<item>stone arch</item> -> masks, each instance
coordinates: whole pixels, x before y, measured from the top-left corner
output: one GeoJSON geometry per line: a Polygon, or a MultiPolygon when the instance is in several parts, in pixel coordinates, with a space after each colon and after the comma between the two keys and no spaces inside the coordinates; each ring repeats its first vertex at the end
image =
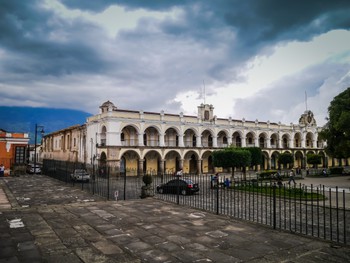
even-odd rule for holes
{"type": "Polygon", "coordinates": [[[201,157],[202,161],[202,172],[205,173],[214,173],[214,168],[212,155],[212,151],[210,151],[208,150],[203,153],[201,157]]]}
{"type": "Polygon", "coordinates": [[[175,150],[169,150],[165,155],[165,160],[164,169],[166,173],[170,173],[173,174],[173,173],[182,169],[183,169],[181,161],[182,160],[180,152],[175,150]]]}
{"type": "Polygon", "coordinates": [[[313,148],[313,138],[314,136],[312,132],[307,132],[305,136],[305,146],[308,148],[313,148]]]}
{"type": "Polygon", "coordinates": [[[304,155],[302,151],[296,151],[294,154],[294,166],[298,168],[304,168],[305,166],[304,159],[304,155]]]}
{"type": "Polygon", "coordinates": [[[279,138],[278,133],[272,133],[270,137],[270,147],[273,148],[278,148],[279,144],[278,146],[278,140],[279,138]]]}
{"type": "Polygon", "coordinates": [[[228,132],[225,130],[220,130],[217,135],[217,146],[220,147],[227,147],[228,145],[228,132]]]}
{"type": "Polygon", "coordinates": [[[262,132],[258,135],[259,141],[259,147],[262,148],[267,148],[267,142],[268,134],[266,132],[262,132]]]}
{"type": "Polygon", "coordinates": [[[289,147],[290,135],[288,133],[284,133],[283,135],[282,133],[281,140],[281,144],[282,142],[281,148],[288,149],[289,147]]]}
{"type": "Polygon", "coordinates": [[[137,146],[138,144],[138,138],[139,130],[137,126],[135,125],[125,125],[121,130],[121,132],[120,137],[122,146],[137,146]]]}
{"type": "Polygon", "coordinates": [[[301,146],[302,136],[301,132],[296,132],[294,135],[294,147],[296,148],[300,148],[301,146]]]}
{"type": "Polygon", "coordinates": [[[107,145],[106,139],[107,137],[107,129],[105,125],[102,125],[101,129],[100,138],[100,145],[103,146],[107,145]]]}
{"type": "Polygon", "coordinates": [[[242,141],[243,135],[242,131],[235,131],[232,135],[232,145],[238,147],[242,147],[242,141]]]}
{"type": "Polygon", "coordinates": [[[270,160],[269,153],[266,151],[262,151],[262,164],[261,168],[264,169],[270,169],[270,165],[269,160],[270,160]]]}
{"type": "Polygon", "coordinates": [[[255,142],[256,134],[252,131],[251,131],[247,133],[246,136],[246,147],[255,147],[255,142]]]}
{"type": "Polygon", "coordinates": [[[98,175],[104,177],[106,175],[107,169],[107,156],[105,152],[103,150],[100,154],[100,156],[98,162],[98,175]]]}
{"type": "Polygon", "coordinates": [[[271,169],[280,169],[280,166],[278,160],[278,156],[281,154],[277,151],[273,151],[271,154],[271,169]]]}
{"type": "Polygon", "coordinates": [[[142,170],[148,174],[156,174],[160,171],[160,167],[161,155],[157,150],[150,150],[145,153],[144,152],[143,161],[143,165],[142,170]]]}
{"type": "Polygon", "coordinates": [[[127,175],[135,176],[138,174],[139,168],[139,163],[140,157],[139,153],[133,150],[124,150],[126,151],[122,152],[121,153],[120,163],[121,171],[125,171],[127,175]]]}
{"type": "Polygon", "coordinates": [[[178,147],[179,145],[179,130],[177,128],[173,127],[170,127],[165,130],[164,141],[164,143],[166,147],[178,147]]]}
{"type": "Polygon", "coordinates": [[[196,147],[197,145],[197,132],[196,130],[192,128],[189,128],[184,131],[184,146],[187,147],[196,147]]]}
{"type": "Polygon", "coordinates": [[[210,129],[207,129],[203,130],[201,134],[201,138],[202,146],[205,147],[213,147],[213,134],[211,130],[210,129]]]}
{"type": "Polygon", "coordinates": [[[197,152],[193,150],[190,150],[186,152],[184,156],[184,161],[183,170],[185,173],[196,174],[200,172],[199,170],[198,172],[198,166],[199,156],[197,152]]]}
{"type": "Polygon", "coordinates": [[[144,146],[158,147],[159,145],[159,140],[160,132],[158,127],[153,125],[149,125],[146,129],[146,126],[143,133],[143,142],[144,146]]]}

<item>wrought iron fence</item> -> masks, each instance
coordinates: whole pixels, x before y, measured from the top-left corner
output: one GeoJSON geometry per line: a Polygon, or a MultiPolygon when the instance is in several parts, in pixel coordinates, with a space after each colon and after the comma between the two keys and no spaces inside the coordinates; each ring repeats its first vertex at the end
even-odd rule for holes
{"type": "MultiPolygon", "coordinates": [[[[276,179],[263,180],[254,180],[244,181],[239,179],[233,180],[229,177],[216,179],[208,175],[185,175],[200,186],[200,192],[190,196],[156,194],[157,198],[167,201],[213,212],[219,214],[250,221],[270,226],[274,228],[300,234],[308,235],[324,239],[329,241],[346,244],[350,231],[350,214],[349,207],[345,200],[350,198],[350,193],[346,193],[346,189],[334,188],[327,188],[324,186],[306,186],[300,183],[295,185],[289,185],[287,181],[278,182],[276,179]],[[229,184],[224,183],[228,178],[229,184]]],[[[155,188],[163,182],[174,177],[164,177],[157,176],[154,181],[155,188]]]]}
{"type": "Polygon", "coordinates": [[[118,170],[107,167],[99,167],[96,165],[85,164],[44,159],[43,164],[42,174],[46,175],[70,184],[73,186],[78,187],[95,195],[98,195],[104,197],[108,200],[124,199],[124,200],[141,198],[142,177],[137,176],[137,170],[129,170],[123,173],[118,170]],[[84,169],[89,176],[89,180],[75,180],[73,175],[74,171],[84,169]]]}
{"type": "MultiPolygon", "coordinates": [[[[216,178],[212,175],[194,175],[188,174],[178,177],[173,174],[160,174],[152,173],[154,194],[155,198],[170,202],[240,219],[250,221],[269,226],[275,229],[311,236],[338,243],[347,244],[350,231],[350,193],[346,189],[334,188],[328,188],[324,186],[306,186],[301,183],[294,185],[289,185],[287,180],[278,181],[273,178],[266,180],[252,179],[244,181],[242,177],[232,179],[231,175],[223,175],[216,178]],[[199,185],[199,192],[192,195],[181,195],[179,190],[174,194],[161,194],[157,192],[157,187],[171,180],[180,180],[185,178],[191,180],[199,185]]],[[[117,170],[88,165],[50,160],[44,160],[43,167],[43,174],[53,177],[79,187],[94,194],[99,195],[111,200],[123,200],[136,199],[141,198],[142,176],[135,171],[127,171],[123,173],[117,170]],[[72,180],[71,175],[75,169],[85,169],[91,177],[88,182],[72,180]]]]}

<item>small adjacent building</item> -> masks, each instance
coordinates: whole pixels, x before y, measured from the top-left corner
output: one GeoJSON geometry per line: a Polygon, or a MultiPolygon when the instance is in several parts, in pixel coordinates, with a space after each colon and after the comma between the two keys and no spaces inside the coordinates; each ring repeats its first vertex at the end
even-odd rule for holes
{"type": "Polygon", "coordinates": [[[86,125],[77,125],[56,131],[44,136],[42,141],[41,150],[40,148],[41,155],[38,159],[50,159],[67,161],[84,163],[87,161],[86,146],[86,125]]]}
{"type": "Polygon", "coordinates": [[[43,143],[43,158],[82,162],[86,164],[97,164],[102,167],[106,166],[134,174],[146,172],[155,173],[171,173],[182,169],[184,173],[212,173],[216,169],[213,165],[212,152],[229,146],[238,147],[260,147],[263,154],[263,164],[257,169],[275,169],[279,168],[278,155],[286,151],[292,154],[295,160],[294,167],[307,168],[307,153],[321,154],[322,158],[322,167],[341,165],[344,160],[337,160],[328,158],[324,150],[325,143],[317,137],[322,128],[318,127],[311,111],[305,111],[301,116],[297,124],[290,123],[289,125],[267,121],[267,122],[231,119],[233,118],[218,118],[214,113],[214,105],[204,104],[199,105],[197,116],[189,116],[182,113],[176,114],[150,112],[119,109],[112,102],[108,101],[101,105],[99,114],[89,117],[84,125],[73,126],[44,136],[43,143]]]}
{"type": "Polygon", "coordinates": [[[9,169],[10,169],[15,165],[25,165],[27,161],[27,149],[29,141],[29,137],[28,133],[9,132],[2,129],[0,129],[0,164],[3,164],[5,167],[5,173],[8,173],[9,169]]]}

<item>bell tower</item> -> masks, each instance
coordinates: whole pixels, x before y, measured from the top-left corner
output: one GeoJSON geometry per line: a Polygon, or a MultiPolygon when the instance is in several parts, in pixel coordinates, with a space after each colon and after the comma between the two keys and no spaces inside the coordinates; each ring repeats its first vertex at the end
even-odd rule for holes
{"type": "Polygon", "coordinates": [[[306,126],[317,126],[316,121],[314,117],[314,115],[312,111],[308,110],[306,110],[301,116],[299,120],[299,125],[306,126]]]}
{"type": "Polygon", "coordinates": [[[212,121],[214,117],[214,113],[213,112],[214,108],[213,105],[205,104],[202,103],[199,107],[198,105],[198,117],[201,121],[206,122],[210,122],[212,121]]]}

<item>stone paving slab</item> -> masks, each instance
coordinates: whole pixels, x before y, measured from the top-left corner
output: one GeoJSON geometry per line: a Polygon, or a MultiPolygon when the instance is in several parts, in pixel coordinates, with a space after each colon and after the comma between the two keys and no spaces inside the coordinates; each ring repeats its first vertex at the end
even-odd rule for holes
{"type": "Polygon", "coordinates": [[[42,176],[25,176],[10,178],[0,180],[0,187],[6,194],[7,202],[12,208],[0,208],[0,262],[169,262],[350,262],[350,247],[333,244],[311,238],[273,230],[269,227],[237,220],[222,216],[169,203],[152,198],[129,201],[107,201],[50,178],[42,176]]]}

